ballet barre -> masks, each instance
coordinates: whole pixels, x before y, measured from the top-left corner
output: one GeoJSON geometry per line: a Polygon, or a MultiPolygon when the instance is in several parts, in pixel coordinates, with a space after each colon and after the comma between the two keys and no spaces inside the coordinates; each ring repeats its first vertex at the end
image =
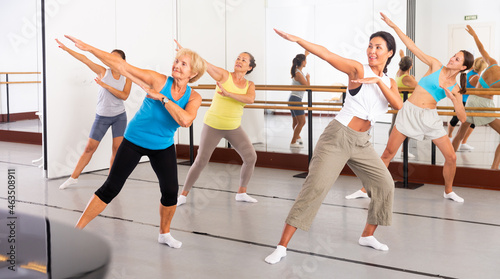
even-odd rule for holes
{"type": "Polygon", "coordinates": [[[9,84],[32,84],[41,83],[41,81],[9,81],[9,75],[14,75],[14,74],[18,75],[29,74],[40,74],[40,72],[0,72],[0,75],[5,75],[5,82],[0,82],[0,85],[5,83],[6,89],[6,97],[7,117],[7,122],[10,122],[10,105],[9,96],[10,98],[9,91],[9,84]]]}
{"type": "MultiPolygon", "coordinates": [[[[306,91],[308,94],[308,102],[269,101],[255,100],[253,104],[244,105],[247,109],[274,109],[291,110],[326,111],[336,112],[340,111],[343,107],[331,107],[334,106],[342,106],[344,98],[348,87],[342,86],[303,86],[281,85],[255,85],[255,90],[270,91],[306,91]],[[330,92],[343,93],[342,102],[312,102],[312,91],[319,92],[330,92]],[[289,107],[288,104],[299,104],[308,105],[305,107],[289,107]],[[328,107],[316,107],[318,106],[330,106],[328,107]]],[[[408,183],[408,138],[403,143],[403,182],[396,182],[396,187],[411,189],[415,189],[423,184],[408,183]]],[[[470,112],[466,115],[485,117],[500,117],[500,113],[491,113],[491,111],[500,111],[500,108],[480,108],[472,107],[465,110],[486,111],[484,112],[470,112]]],[[[313,148],[312,113],[308,113],[308,162],[310,162],[313,152],[313,148]]],[[[468,89],[466,94],[475,95],[500,95],[500,89],[468,89]]],[[[190,157],[189,166],[194,162],[194,154],[193,131],[192,126],[190,126],[190,157]]],[[[456,113],[452,111],[440,111],[443,110],[453,110],[453,107],[445,106],[438,106],[438,115],[454,116],[456,113]]],[[[399,91],[403,96],[403,100],[407,101],[408,95],[412,93],[414,88],[400,88],[399,91]]],[[[208,85],[203,85],[195,86],[191,87],[196,90],[212,90],[217,87],[214,85],[208,85]]],[[[432,142],[431,155],[431,164],[436,165],[436,147],[432,142]]],[[[201,106],[210,107],[212,99],[202,99],[201,106]]],[[[396,114],[398,110],[389,109],[387,113],[396,114]]],[[[308,173],[304,173],[293,176],[296,177],[305,177],[308,173]]]]}

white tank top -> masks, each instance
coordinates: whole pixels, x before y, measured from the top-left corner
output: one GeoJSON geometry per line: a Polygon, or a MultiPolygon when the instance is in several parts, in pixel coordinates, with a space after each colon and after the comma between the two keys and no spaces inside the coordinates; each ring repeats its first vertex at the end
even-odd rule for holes
{"type": "MultiPolygon", "coordinates": [[[[378,85],[374,84],[362,84],[358,93],[354,96],[350,95],[349,90],[346,93],[346,99],[343,108],[335,118],[335,119],[347,127],[354,116],[364,120],[370,120],[372,125],[375,123],[375,118],[380,115],[385,114],[388,110],[388,102],[378,85]]],[[[385,74],[381,77],[377,76],[371,69],[369,65],[364,65],[364,78],[373,77],[377,77],[381,79],[386,86],[391,87],[391,79],[385,74]]]]}
{"type": "MultiPolygon", "coordinates": [[[[116,116],[126,111],[122,99],[118,98],[111,93],[106,89],[100,86],[99,85],[98,98],[96,112],[99,116],[111,117],[116,116]]],[[[123,91],[126,82],[126,78],[122,75],[117,81],[113,76],[110,69],[107,69],[105,75],[101,80],[105,83],[114,88],[120,91],[123,91]]]]}

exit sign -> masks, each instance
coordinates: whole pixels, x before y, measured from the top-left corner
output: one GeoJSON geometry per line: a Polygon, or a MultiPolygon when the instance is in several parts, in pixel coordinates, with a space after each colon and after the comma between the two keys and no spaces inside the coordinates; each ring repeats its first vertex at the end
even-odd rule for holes
{"type": "Polygon", "coordinates": [[[478,16],[476,15],[466,15],[464,18],[464,20],[477,20],[478,16]]]}

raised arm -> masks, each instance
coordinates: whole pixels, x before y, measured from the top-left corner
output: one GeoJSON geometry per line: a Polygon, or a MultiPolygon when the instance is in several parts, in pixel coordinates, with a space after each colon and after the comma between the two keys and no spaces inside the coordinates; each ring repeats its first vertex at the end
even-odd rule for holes
{"type": "Polygon", "coordinates": [[[354,60],[347,59],[329,51],[329,50],[322,46],[307,41],[303,39],[276,29],[274,29],[276,33],[286,40],[297,43],[301,46],[306,50],[324,60],[330,64],[335,68],[340,71],[347,74],[350,80],[357,79],[359,73],[363,73],[363,68],[362,64],[354,60]]]}
{"type": "MultiPolygon", "coordinates": [[[[228,79],[229,73],[230,72],[222,68],[216,66],[212,64],[205,60],[204,60],[207,67],[207,73],[217,82],[224,82],[228,79]]],[[[174,39],[174,40],[177,45],[177,47],[176,51],[177,51],[183,48],[178,41],[174,39]]]]}
{"type": "Polygon", "coordinates": [[[410,87],[416,87],[418,83],[414,77],[410,75],[406,75],[408,76],[403,77],[402,82],[405,86],[410,87]]]}
{"type": "MultiPolygon", "coordinates": [[[[164,106],[176,122],[182,127],[190,127],[197,115],[197,111],[201,104],[202,100],[201,95],[192,89],[189,101],[184,109],[179,106],[172,101],[164,102],[164,106]]],[[[147,97],[157,100],[162,100],[165,96],[157,91],[153,89],[146,87],[142,87],[143,89],[148,95],[147,97]]]]}
{"type": "Polygon", "coordinates": [[[123,100],[127,100],[130,94],[131,86],[132,83],[130,79],[127,78],[123,90],[119,90],[103,82],[102,81],[99,77],[95,79],[96,83],[106,89],[112,94],[116,97],[123,100]]]}
{"type": "Polygon", "coordinates": [[[251,104],[254,103],[255,97],[255,87],[254,83],[250,81],[249,83],[249,87],[247,90],[246,94],[237,94],[230,92],[229,92],[224,88],[220,82],[216,82],[218,87],[222,90],[221,91],[217,91],[220,95],[234,99],[237,101],[247,104],[251,104]]]}
{"type": "Polygon", "coordinates": [[[407,36],[402,32],[400,28],[389,19],[385,14],[381,13],[382,19],[387,25],[393,29],[402,41],[406,46],[417,58],[430,67],[441,67],[441,63],[436,59],[433,57],[426,54],[418,48],[414,42],[407,36]]]}
{"type": "Polygon", "coordinates": [[[72,50],[67,47],[57,39],[55,39],[61,49],[65,51],[75,58],[83,63],[89,67],[93,72],[97,74],[99,78],[100,78],[104,77],[106,70],[105,68],[93,62],[84,55],[79,53],[72,50]]]}
{"type": "Polygon", "coordinates": [[[469,25],[466,26],[466,31],[473,37],[477,47],[478,47],[478,49],[485,62],[489,65],[497,64],[497,61],[488,54],[483,45],[479,39],[473,28],[469,25]]]}
{"type": "Polygon", "coordinates": [[[87,44],[71,36],[65,35],[65,37],[69,39],[76,44],[74,45],[83,51],[87,51],[91,53],[109,67],[115,71],[128,78],[133,82],[137,84],[142,87],[146,86],[154,89],[159,92],[163,87],[166,81],[167,77],[164,75],[151,70],[140,69],[129,64],[124,60],[119,57],[107,52],[101,50],[87,44]]]}

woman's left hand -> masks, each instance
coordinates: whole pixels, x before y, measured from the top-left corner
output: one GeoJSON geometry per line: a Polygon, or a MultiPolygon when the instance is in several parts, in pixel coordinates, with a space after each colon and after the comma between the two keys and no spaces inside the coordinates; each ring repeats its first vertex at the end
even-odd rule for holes
{"type": "Polygon", "coordinates": [[[229,97],[230,95],[230,93],[225,90],[220,82],[217,81],[216,83],[219,88],[222,91],[218,91],[216,92],[225,97],[229,97]]]}
{"type": "Polygon", "coordinates": [[[94,79],[97,84],[103,87],[106,85],[104,82],[102,82],[101,78],[97,77],[94,79]]]}
{"type": "Polygon", "coordinates": [[[447,88],[440,85],[440,86],[445,92],[446,96],[454,102],[456,99],[455,95],[447,88]]]}
{"type": "Polygon", "coordinates": [[[392,28],[396,27],[396,26],[386,15],[381,12],[380,13],[380,14],[382,18],[382,19],[388,26],[392,28]]]}
{"type": "Polygon", "coordinates": [[[150,98],[155,100],[159,100],[161,101],[163,97],[165,97],[164,95],[158,92],[151,88],[147,87],[143,85],[141,85],[141,87],[147,94],[147,96],[145,97],[150,98]]]}
{"type": "Polygon", "coordinates": [[[370,77],[368,78],[363,78],[355,80],[351,80],[351,82],[355,83],[368,84],[374,84],[378,83],[381,79],[376,77],[370,77]]]}

